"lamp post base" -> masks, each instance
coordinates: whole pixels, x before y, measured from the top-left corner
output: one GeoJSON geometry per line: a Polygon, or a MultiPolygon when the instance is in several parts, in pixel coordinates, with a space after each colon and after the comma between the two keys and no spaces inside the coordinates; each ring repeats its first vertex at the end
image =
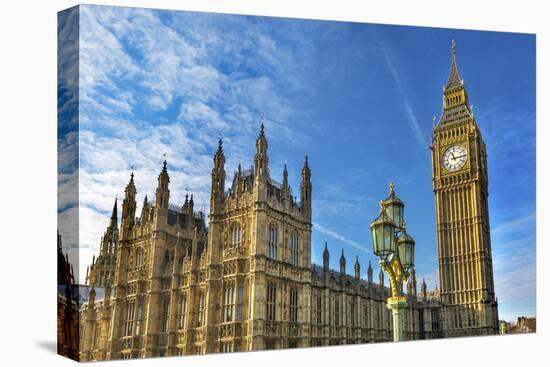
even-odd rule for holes
{"type": "Polygon", "coordinates": [[[407,306],[407,302],[406,297],[400,296],[402,297],[392,297],[388,298],[387,308],[392,310],[393,322],[393,331],[394,341],[403,341],[403,310],[407,306]]]}

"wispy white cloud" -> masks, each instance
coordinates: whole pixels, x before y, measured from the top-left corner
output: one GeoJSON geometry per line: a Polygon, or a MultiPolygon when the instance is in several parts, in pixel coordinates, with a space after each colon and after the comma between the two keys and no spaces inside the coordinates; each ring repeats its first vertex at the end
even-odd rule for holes
{"type": "Polygon", "coordinates": [[[316,230],[324,234],[344,243],[351,246],[364,252],[368,252],[368,247],[365,245],[352,240],[318,223],[313,222],[313,230],[316,230]]]}
{"type": "Polygon", "coordinates": [[[379,38],[379,43],[385,58],[387,66],[390,71],[395,82],[402,100],[403,106],[405,110],[408,122],[417,142],[424,152],[428,144],[425,139],[413,108],[401,78],[395,66],[392,58],[383,41],[379,38]]]}

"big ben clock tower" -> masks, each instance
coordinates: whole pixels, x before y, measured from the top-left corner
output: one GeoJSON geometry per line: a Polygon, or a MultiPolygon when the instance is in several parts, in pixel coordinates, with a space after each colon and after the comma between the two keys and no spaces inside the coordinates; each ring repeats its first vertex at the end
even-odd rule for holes
{"type": "Polygon", "coordinates": [[[446,337],[470,335],[498,334],[498,311],[495,297],[488,206],[488,184],[486,147],[470,107],[467,92],[458,71],[456,61],[456,47],[453,40],[451,71],[443,92],[443,113],[433,132],[432,147],[433,185],[435,196],[440,288],[440,295],[444,308],[444,332],[446,337]]]}

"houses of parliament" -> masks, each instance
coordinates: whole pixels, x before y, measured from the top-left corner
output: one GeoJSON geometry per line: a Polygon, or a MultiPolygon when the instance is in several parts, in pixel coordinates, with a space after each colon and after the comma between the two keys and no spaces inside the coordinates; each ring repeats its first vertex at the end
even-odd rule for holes
{"type": "MultiPolygon", "coordinates": [[[[117,199],[100,245],[100,251],[87,271],[86,282],[91,287],[87,301],[80,306],[80,336],[79,357],[81,361],[121,359],[379,342],[393,340],[391,311],[385,305],[391,291],[384,284],[384,274],[381,270],[375,280],[370,262],[366,279],[361,279],[361,266],[357,258],[348,260],[344,253],[330,254],[325,243],[321,265],[311,263],[313,175],[307,155],[303,163],[298,199],[289,185],[286,166],[278,183],[270,169],[267,134],[262,123],[257,139],[251,169],[238,168],[230,181],[226,176],[225,155],[221,139],[213,158],[209,215],[195,209],[192,195],[179,207],[170,202],[170,173],[166,160],[160,169],[154,199],[144,196],[140,214],[136,212],[138,177],[130,176],[122,202],[120,222],[117,199]],[[336,257],[337,269],[333,269],[330,261],[336,257]]],[[[431,147],[438,247],[440,289],[429,292],[423,280],[418,288],[414,268],[403,292],[408,300],[404,320],[404,338],[410,340],[498,333],[498,311],[494,289],[487,198],[488,181],[485,145],[469,105],[467,92],[458,72],[455,47],[453,43],[451,71],[443,93],[443,114],[434,129],[431,147]]],[[[387,199],[396,198],[392,189],[387,199]]]]}

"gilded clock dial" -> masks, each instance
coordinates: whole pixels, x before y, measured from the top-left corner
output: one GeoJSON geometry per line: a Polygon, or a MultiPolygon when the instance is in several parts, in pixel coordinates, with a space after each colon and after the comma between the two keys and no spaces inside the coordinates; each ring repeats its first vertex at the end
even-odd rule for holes
{"type": "Polygon", "coordinates": [[[463,167],[466,162],[467,158],[467,154],[465,146],[460,145],[454,145],[447,149],[444,154],[442,160],[442,164],[445,169],[452,172],[457,170],[463,167]]]}

